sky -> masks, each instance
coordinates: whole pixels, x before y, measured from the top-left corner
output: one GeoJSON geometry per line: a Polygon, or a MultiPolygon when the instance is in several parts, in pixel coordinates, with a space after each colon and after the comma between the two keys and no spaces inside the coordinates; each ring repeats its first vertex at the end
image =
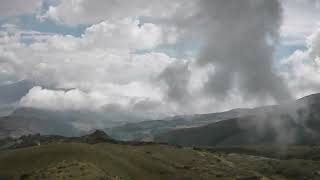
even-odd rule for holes
{"type": "Polygon", "coordinates": [[[215,112],[238,108],[253,107],[284,102],[311,94],[320,92],[320,0],[189,0],[132,0],[128,1],[118,0],[30,0],[0,0],[0,87],[7,86],[23,81],[28,81],[33,87],[16,103],[20,107],[29,107],[59,111],[74,110],[81,111],[112,112],[139,115],[148,120],[178,114],[193,114],[215,112]]]}

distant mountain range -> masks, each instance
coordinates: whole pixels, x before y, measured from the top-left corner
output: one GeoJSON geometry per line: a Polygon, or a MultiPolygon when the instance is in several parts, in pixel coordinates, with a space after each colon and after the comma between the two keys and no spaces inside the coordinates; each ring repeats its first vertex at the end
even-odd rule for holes
{"type": "Polygon", "coordinates": [[[66,136],[79,135],[79,130],[76,130],[72,125],[72,118],[68,117],[68,115],[55,112],[48,111],[28,108],[22,108],[14,111],[11,115],[4,117],[0,117],[0,137],[18,137],[22,135],[39,133],[43,134],[66,135],[66,136]]]}
{"type": "Polygon", "coordinates": [[[156,135],[180,128],[197,127],[209,124],[210,123],[237,117],[246,112],[244,109],[240,109],[219,113],[185,116],[179,116],[167,118],[163,120],[153,120],[134,123],[128,123],[120,121],[110,121],[109,118],[108,113],[102,112],[102,113],[78,111],[53,111],[30,108],[19,108],[9,115],[4,117],[0,117],[0,137],[17,137],[28,134],[38,134],[36,133],[69,136],[78,136],[86,133],[92,129],[103,128],[114,138],[120,140],[148,140],[149,136],[151,139],[156,135]]]}
{"type": "Polygon", "coordinates": [[[104,129],[113,138],[118,140],[133,141],[153,141],[192,146],[232,145],[269,144],[318,144],[320,140],[320,94],[315,94],[296,100],[272,106],[267,106],[251,109],[236,109],[229,111],[217,113],[180,116],[171,117],[161,120],[154,120],[131,123],[127,123],[124,121],[110,121],[110,118],[106,112],[99,113],[78,111],[72,111],[68,112],[60,111],[53,111],[25,108],[18,109],[8,116],[0,118],[0,138],[11,136],[16,137],[27,134],[34,134],[39,133],[49,135],[78,136],[84,134],[93,129],[104,129]]]}

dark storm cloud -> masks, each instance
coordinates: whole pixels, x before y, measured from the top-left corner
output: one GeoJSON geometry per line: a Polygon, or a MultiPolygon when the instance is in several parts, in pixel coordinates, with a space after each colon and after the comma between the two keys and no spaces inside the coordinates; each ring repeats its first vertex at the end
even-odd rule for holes
{"type": "Polygon", "coordinates": [[[203,23],[205,41],[197,64],[204,66],[209,65],[214,65],[216,71],[210,77],[208,81],[205,85],[205,91],[215,96],[221,97],[226,96],[228,91],[236,84],[243,95],[254,97],[260,96],[265,97],[271,97],[278,101],[286,100],[290,98],[289,92],[282,80],[274,71],[273,66],[273,54],[275,46],[278,42],[279,30],[281,23],[281,15],[282,13],[280,3],[276,0],[215,0],[202,0],[200,3],[200,13],[197,15],[203,23]]]}
{"type": "MultiPolygon", "coordinates": [[[[228,97],[230,90],[237,89],[242,97],[263,100],[271,98],[279,102],[292,98],[286,85],[276,72],[273,66],[273,54],[279,39],[279,31],[282,21],[282,9],[279,0],[199,0],[194,4],[195,10],[188,16],[176,16],[174,20],[177,26],[182,29],[192,42],[195,39],[201,40],[200,53],[197,59],[196,64],[201,67],[210,66],[214,67],[214,71],[209,73],[207,82],[203,85],[203,92],[211,97],[221,100],[228,97]]],[[[174,93],[179,100],[182,93],[176,92],[181,89],[183,95],[185,90],[181,88],[176,88],[170,96],[175,99],[174,93]]],[[[170,78],[166,79],[174,84],[170,78]]],[[[176,76],[175,72],[170,74],[176,76]]],[[[187,81],[178,81],[182,83],[187,81]]]]}

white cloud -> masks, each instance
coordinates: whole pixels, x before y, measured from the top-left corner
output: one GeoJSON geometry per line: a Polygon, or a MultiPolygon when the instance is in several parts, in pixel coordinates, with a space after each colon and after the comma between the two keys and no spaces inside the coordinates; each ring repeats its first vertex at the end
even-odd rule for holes
{"type": "Polygon", "coordinates": [[[62,86],[82,84],[89,82],[97,83],[102,82],[116,82],[121,84],[133,81],[145,81],[156,76],[163,69],[174,60],[165,54],[159,53],[135,54],[134,50],[152,48],[164,42],[161,29],[155,25],[151,24],[146,24],[139,26],[137,21],[128,19],[113,23],[103,22],[99,24],[89,27],[81,37],[66,36],[60,35],[45,35],[33,32],[29,33],[32,38],[32,44],[27,44],[21,43],[22,39],[27,33],[16,28],[6,29],[0,37],[0,55],[2,64],[1,69],[14,73],[21,79],[30,78],[38,81],[45,82],[50,85],[57,85],[62,86]]]}
{"type": "MultiPolygon", "coordinates": [[[[31,89],[28,94],[21,99],[18,106],[25,107],[30,107],[39,109],[43,109],[55,111],[77,111],[99,113],[105,113],[105,119],[102,121],[123,121],[164,118],[173,112],[172,111],[169,106],[156,99],[146,98],[148,93],[142,95],[142,93],[147,91],[148,87],[138,83],[133,83],[122,87],[116,87],[110,90],[115,92],[117,88],[124,93],[124,88],[127,88],[127,92],[123,94],[119,92],[113,94],[109,92],[102,92],[98,90],[87,92],[77,89],[68,90],[64,91],[60,90],[52,90],[43,88],[38,86],[31,89]],[[130,93],[129,94],[128,89],[136,92],[130,93]],[[135,93],[143,96],[137,97],[135,93]],[[128,94],[128,97],[123,95],[128,94]]],[[[91,122],[98,123],[102,119],[92,119],[91,122]]],[[[87,125],[88,125],[88,122],[82,122],[87,125]]],[[[112,84],[108,87],[111,88],[112,84]]]]}
{"type": "Polygon", "coordinates": [[[98,94],[88,94],[76,89],[64,92],[65,91],[56,91],[44,89],[40,87],[33,87],[26,96],[22,98],[20,102],[21,106],[28,107],[32,107],[41,109],[62,110],[93,110],[98,108],[104,104],[100,104],[106,99],[104,97],[98,94]]]}
{"type": "Polygon", "coordinates": [[[154,17],[163,17],[170,16],[176,12],[178,8],[186,3],[180,0],[165,0],[161,1],[157,0],[132,0],[128,1],[114,0],[60,0],[59,4],[50,6],[48,10],[43,16],[49,18],[61,23],[70,25],[85,24],[91,24],[96,23],[107,20],[112,20],[123,19],[129,17],[149,16],[154,17]]]}
{"type": "Polygon", "coordinates": [[[1,0],[0,3],[0,16],[13,16],[22,14],[27,13],[33,12],[36,8],[40,7],[41,3],[41,0],[28,0],[27,2],[24,0],[1,0]]]}
{"type": "Polygon", "coordinates": [[[74,89],[69,91],[56,91],[39,87],[32,89],[21,101],[22,106],[59,110],[80,110],[84,109],[97,110],[103,107],[116,104],[127,110],[135,109],[135,104],[139,102],[157,102],[152,104],[158,104],[158,107],[153,107],[150,111],[151,114],[168,112],[169,107],[162,106],[161,102],[164,95],[161,87],[156,86],[154,82],[158,75],[168,66],[178,60],[162,53],[151,52],[137,55],[134,51],[141,48],[150,48],[155,46],[162,42],[161,29],[151,24],[145,24],[139,27],[136,21],[126,20],[111,24],[105,22],[89,27],[81,37],[66,36],[60,35],[46,35],[34,32],[22,31],[17,27],[6,28],[6,31],[1,32],[0,41],[0,71],[16,76],[19,79],[31,79],[37,84],[51,88],[74,89]],[[31,43],[26,44],[22,42],[22,37],[27,34],[31,36],[31,43]],[[158,110],[151,113],[154,109],[158,110]]]}
{"type": "Polygon", "coordinates": [[[158,101],[157,97],[153,97],[159,95],[157,91],[151,92],[152,88],[140,83],[131,83],[129,84],[120,86],[112,84],[106,85],[104,91],[101,89],[92,90],[88,92],[83,91],[79,89],[64,90],[52,90],[43,88],[38,86],[31,89],[27,95],[23,97],[20,101],[20,105],[24,107],[32,107],[42,109],[47,109],[63,111],[64,110],[83,110],[98,111],[108,105],[116,105],[124,107],[128,107],[137,102],[144,100],[149,100],[158,101]]]}
{"type": "Polygon", "coordinates": [[[307,43],[308,49],[304,51],[298,50],[291,55],[291,56],[287,58],[282,61],[282,68],[283,72],[282,73],[284,77],[287,81],[290,88],[293,93],[295,93],[296,97],[301,97],[313,93],[318,93],[320,90],[320,45],[319,47],[320,41],[320,28],[307,38],[307,43]]]}

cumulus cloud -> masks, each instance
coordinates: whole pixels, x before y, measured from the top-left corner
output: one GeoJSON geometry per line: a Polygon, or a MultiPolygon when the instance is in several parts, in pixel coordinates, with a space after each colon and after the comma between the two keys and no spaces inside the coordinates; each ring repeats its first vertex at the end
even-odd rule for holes
{"type": "Polygon", "coordinates": [[[1,47],[0,48],[0,56],[3,71],[14,74],[21,79],[32,79],[38,82],[47,84],[45,86],[69,86],[89,86],[84,84],[95,84],[112,82],[119,84],[123,84],[135,81],[146,81],[154,77],[164,69],[170,63],[175,60],[162,53],[153,53],[135,54],[134,51],[143,48],[150,48],[162,42],[160,29],[151,24],[146,24],[139,27],[135,21],[130,21],[123,25],[121,20],[119,27],[118,24],[106,24],[105,22],[89,27],[81,37],[57,35],[43,36],[39,34],[34,34],[30,44],[26,44],[22,43],[22,33],[16,29],[11,32],[5,32],[0,38],[1,47]]]}
{"type": "Polygon", "coordinates": [[[5,1],[7,0],[4,0],[0,1],[0,16],[13,16],[22,14],[27,13],[33,12],[36,8],[40,7],[41,3],[41,0],[28,0],[28,2],[27,2],[23,0],[13,0],[5,1]]]}
{"type": "Polygon", "coordinates": [[[89,27],[82,36],[78,37],[67,35],[44,35],[40,33],[22,31],[17,27],[13,27],[7,28],[0,38],[0,70],[7,73],[15,76],[19,79],[30,79],[37,84],[49,89],[37,87],[31,90],[21,101],[20,106],[32,107],[56,110],[98,110],[115,105],[120,106],[121,112],[128,111],[143,114],[140,107],[144,104],[152,104],[150,111],[144,110],[148,117],[158,117],[154,114],[168,114],[170,107],[166,107],[162,101],[165,95],[161,87],[155,85],[154,81],[165,69],[178,60],[165,54],[153,52],[143,53],[135,53],[135,51],[141,48],[150,48],[157,45],[162,37],[160,30],[151,24],[138,25],[136,21],[127,20],[112,24],[108,24],[105,22],[89,27]],[[32,35],[31,43],[23,43],[22,39],[28,33],[32,35]],[[67,91],[61,91],[51,90],[56,88],[65,89],[74,89],[67,91]]]}
{"type": "Polygon", "coordinates": [[[294,92],[297,97],[301,97],[312,93],[316,93],[320,91],[320,45],[319,47],[320,41],[320,28],[307,38],[306,43],[308,48],[305,50],[298,50],[288,57],[282,60],[282,65],[283,73],[282,71],[283,76],[289,84],[290,89],[294,92]]]}
{"type": "MultiPolygon", "coordinates": [[[[134,91],[138,88],[140,96],[134,93],[127,93],[128,97],[123,93],[118,92],[118,94],[96,90],[95,91],[85,92],[79,89],[63,90],[58,90],[46,89],[38,86],[31,89],[28,94],[21,99],[18,106],[27,107],[62,112],[66,111],[69,112],[87,112],[103,114],[104,119],[91,120],[91,122],[97,123],[100,121],[136,121],[146,119],[151,119],[162,118],[169,115],[171,112],[170,108],[157,99],[153,99],[147,95],[141,95],[141,87],[137,84],[125,85],[134,91]]],[[[76,122],[85,125],[89,122],[76,122]]],[[[119,89],[123,92],[123,87],[119,89]]],[[[116,88],[112,88],[113,92],[116,88]]]]}
{"type": "Polygon", "coordinates": [[[28,107],[32,107],[40,109],[63,110],[92,110],[102,106],[101,102],[105,99],[98,94],[88,94],[81,91],[77,89],[66,91],[58,91],[43,89],[40,87],[35,87],[30,90],[28,94],[22,98],[20,102],[21,106],[28,107]]]}

